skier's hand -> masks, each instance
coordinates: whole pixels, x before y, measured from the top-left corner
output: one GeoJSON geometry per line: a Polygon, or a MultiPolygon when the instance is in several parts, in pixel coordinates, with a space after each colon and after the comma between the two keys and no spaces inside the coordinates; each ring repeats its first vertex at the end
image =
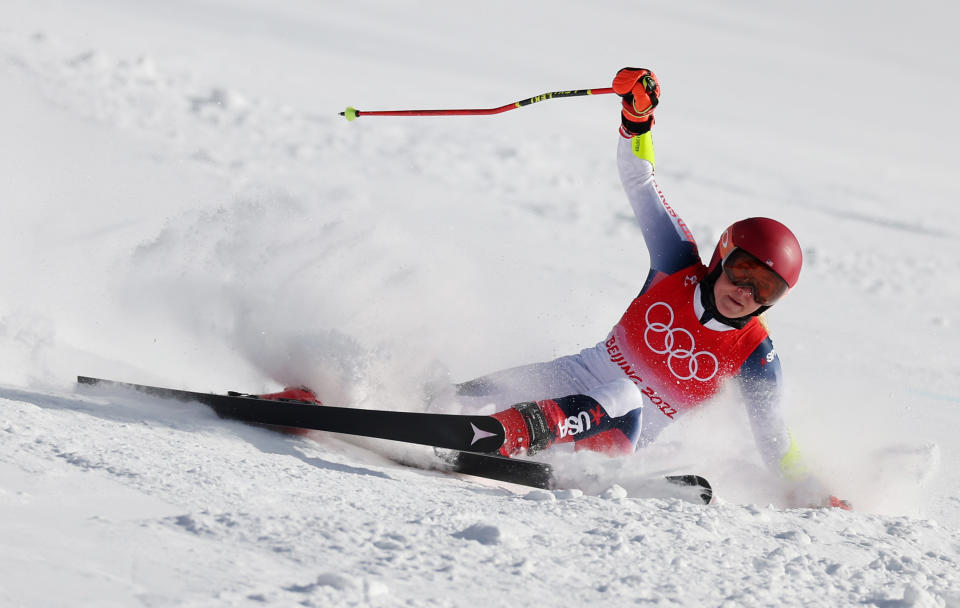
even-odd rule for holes
{"type": "Polygon", "coordinates": [[[845,510],[853,510],[850,502],[839,498],[832,494],[824,483],[812,475],[808,475],[802,479],[793,482],[789,489],[787,498],[790,506],[804,508],[839,508],[845,510]]]}
{"type": "Polygon", "coordinates": [[[632,135],[639,135],[649,131],[654,122],[653,113],[659,102],[660,90],[659,80],[650,69],[625,67],[618,71],[613,81],[612,87],[616,93],[623,98],[622,107],[622,123],[624,131],[632,135]]]}

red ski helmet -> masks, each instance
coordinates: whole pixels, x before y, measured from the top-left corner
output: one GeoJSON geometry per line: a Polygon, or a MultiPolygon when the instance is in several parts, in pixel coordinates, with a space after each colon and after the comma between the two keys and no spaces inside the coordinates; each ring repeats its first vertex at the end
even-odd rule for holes
{"type": "Polygon", "coordinates": [[[716,269],[721,261],[735,249],[740,249],[752,255],[764,263],[787,283],[789,288],[793,288],[798,280],[802,264],[802,252],[798,241],[793,233],[780,222],[769,218],[753,217],[736,222],[723,232],[715,249],[709,265],[710,270],[716,269]]]}

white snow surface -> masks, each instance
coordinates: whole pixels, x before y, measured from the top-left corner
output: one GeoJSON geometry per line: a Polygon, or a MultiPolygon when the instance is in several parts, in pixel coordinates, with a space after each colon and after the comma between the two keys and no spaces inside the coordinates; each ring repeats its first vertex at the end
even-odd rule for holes
{"type": "Polygon", "coordinates": [[[955,5],[945,2],[630,2],[472,3],[360,0],[347,3],[298,0],[5,0],[0,7],[0,286],[0,606],[633,606],[960,606],[960,314],[960,232],[955,5]],[[763,469],[735,395],[727,395],[674,425],[653,448],[620,461],[589,454],[544,455],[562,470],[564,490],[530,490],[401,466],[434,460],[428,448],[329,436],[293,437],[218,419],[205,408],[126,392],[77,389],[76,374],[207,391],[267,391],[290,385],[310,385],[330,404],[418,411],[425,382],[460,381],[509,366],[573,353],[602,339],[643,283],[649,260],[615,172],[618,102],[614,96],[553,100],[493,117],[340,119],[343,108],[492,107],[547,91],[606,86],[623,65],[652,66],[664,85],[655,131],[659,184],[708,252],[723,227],[750,214],[777,217],[796,230],[807,260],[799,287],[768,316],[787,379],[789,426],[820,480],[857,510],[801,508],[763,469]],[[713,482],[719,498],[712,506],[647,496],[643,482],[665,472],[701,473],[713,482]]]}

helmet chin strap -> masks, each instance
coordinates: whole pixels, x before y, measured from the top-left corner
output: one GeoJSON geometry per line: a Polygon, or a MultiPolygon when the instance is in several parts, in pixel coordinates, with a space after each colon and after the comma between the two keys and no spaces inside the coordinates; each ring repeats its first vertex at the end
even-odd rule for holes
{"type": "Polygon", "coordinates": [[[715,284],[719,277],[722,270],[722,262],[701,279],[701,303],[704,309],[704,313],[700,319],[701,324],[706,324],[710,319],[714,319],[728,326],[738,329],[742,329],[754,317],[758,316],[770,308],[770,306],[762,306],[757,310],[750,314],[742,317],[734,318],[725,317],[717,309],[714,292],[715,284]]]}

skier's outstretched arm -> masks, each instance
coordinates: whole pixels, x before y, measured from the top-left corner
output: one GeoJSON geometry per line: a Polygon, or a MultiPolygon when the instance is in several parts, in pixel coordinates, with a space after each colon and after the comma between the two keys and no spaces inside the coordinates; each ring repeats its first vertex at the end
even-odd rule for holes
{"type": "Polygon", "coordinates": [[[618,169],[624,189],[642,231],[650,256],[651,273],[647,283],[659,273],[670,274],[698,262],[699,256],[693,234],[682,219],[667,202],[654,178],[655,159],[651,131],[654,122],[653,110],[659,103],[660,87],[656,76],[647,69],[623,68],[617,74],[613,83],[614,90],[623,97],[618,155],[618,169]]]}
{"type": "Polygon", "coordinates": [[[756,444],[767,467],[778,474],[791,484],[792,501],[798,506],[828,506],[849,508],[849,504],[832,496],[824,484],[812,475],[789,431],[783,416],[782,371],[780,361],[768,337],[748,358],[741,368],[738,378],[756,444]]]}
{"type": "Polygon", "coordinates": [[[780,361],[768,337],[746,360],[737,376],[756,444],[767,467],[773,471],[788,479],[797,478],[805,473],[799,454],[787,428],[783,415],[782,396],[782,370],[780,361]]]}

